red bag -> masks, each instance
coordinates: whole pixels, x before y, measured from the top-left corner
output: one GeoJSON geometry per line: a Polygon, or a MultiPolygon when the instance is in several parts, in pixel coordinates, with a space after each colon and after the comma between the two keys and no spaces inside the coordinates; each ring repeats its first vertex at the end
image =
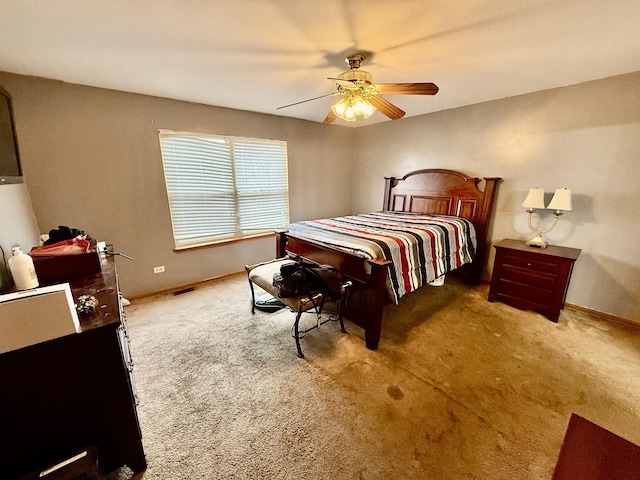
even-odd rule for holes
{"type": "Polygon", "coordinates": [[[88,252],[90,247],[90,243],[85,237],[80,236],[73,239],[61,241],[53,244],[39,247],[34,247],[29,253],[30,256],[54,256],[71,255],[84,254],[88,252]]]}

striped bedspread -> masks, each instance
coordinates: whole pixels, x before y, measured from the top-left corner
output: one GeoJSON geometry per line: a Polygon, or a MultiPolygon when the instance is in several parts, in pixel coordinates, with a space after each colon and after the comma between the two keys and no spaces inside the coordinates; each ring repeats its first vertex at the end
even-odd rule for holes
{"type": "Polygon", "coordinates": [[[472,255],[477,246],[475,227],[467,220],[459,217],[412,214],[400,212],[378,212],[336,218],[297,222],[287,226],[287,231],[298,237],[314,240],[367,259],[383,258],[391,261],[387,283],[390,299],[397,304],[400,298],[446,273],[472,261],[472,255]]]}

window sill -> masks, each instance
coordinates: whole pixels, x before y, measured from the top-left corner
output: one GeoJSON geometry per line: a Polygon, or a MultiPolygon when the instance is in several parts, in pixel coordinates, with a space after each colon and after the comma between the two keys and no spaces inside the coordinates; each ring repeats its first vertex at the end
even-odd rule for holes
{"type": "Polygon", "coordinates": [[[176,252],[181,252],[189,250],[200,249],[206,248],[215,247],[257,239],[275,236],[275,231],[245,236],[238,238],[234,238],[215,241],[205,242],[198,244],[180,247],[175,247],[174,250],[176,252]]]}

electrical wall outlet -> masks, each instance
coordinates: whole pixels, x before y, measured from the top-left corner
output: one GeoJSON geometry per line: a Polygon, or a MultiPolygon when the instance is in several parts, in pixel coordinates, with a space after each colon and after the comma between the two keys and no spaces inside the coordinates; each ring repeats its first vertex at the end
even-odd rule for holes
{"type": "Polygon", "coordinates": [[[154,275],[155,274],[161,273],[165,272],[165,268],[164,265],[160,265],[162,266],[157,266],[153,268],[154,275]]]}

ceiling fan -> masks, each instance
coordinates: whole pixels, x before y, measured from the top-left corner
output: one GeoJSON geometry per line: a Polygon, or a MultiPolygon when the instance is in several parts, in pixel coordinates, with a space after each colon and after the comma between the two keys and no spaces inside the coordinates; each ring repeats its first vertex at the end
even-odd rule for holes
{"type": "Polygon", "coordinates": [[[359,69],[366,56],[356,53],[347,56],[345,60],[350,70],[342,73],[336,77],[328,77],[329,80],[335,81],[337,91],[280,107],[278,109],[285,108],[330,96],[342,96],[341,100],[332,106],[330,111],[323,123],[328,124],[339,118],[349,121],[355,121],[357,116],[361,115],[366,118],[377,110],[393,120],[401,119],[406,113],[379,95],[383,94],[420,95],[435,95],[439,89],[434,83],[378,83],[374,84],[370,73],[359,69]]]}

